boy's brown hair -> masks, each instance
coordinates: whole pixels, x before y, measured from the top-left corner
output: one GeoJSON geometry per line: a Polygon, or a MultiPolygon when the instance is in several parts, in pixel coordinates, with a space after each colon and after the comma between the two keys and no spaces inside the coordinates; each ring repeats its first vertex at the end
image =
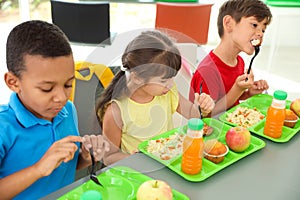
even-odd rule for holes
{"type": "Polygon", "coordinates": [[[264,20],[265,19],[267,19],[266,25],[270,24],[272,16],[270,9],[268,7],[263,1],[259,0],[228,0],[220,7],[219,12],[217,23],[219,36],[222,37],[224,33],[223,22],[223,20],[224,16],[229,15],[238,23],[239,23],[242,17],[252,17],[250,16],[256,17],[256,19],[260,22],[264,20]]]}

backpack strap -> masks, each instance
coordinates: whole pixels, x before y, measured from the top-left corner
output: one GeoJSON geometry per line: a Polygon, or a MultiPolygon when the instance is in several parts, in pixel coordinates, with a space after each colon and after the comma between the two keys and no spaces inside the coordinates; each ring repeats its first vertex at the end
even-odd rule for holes
{"type": "Polygon", "coordinates": [[[73,82],[72,91],[69,99],[72,101],[74,101],[75,90],[76,86],[76,79],[84,81],[89,81],[92,77],[95,74],[98,79],[105,89],[108,86],[112,79],[113,79],[114,75],[112,71],[108,66],[101,64],[94,64],[89,62],[79,61],[75,63],[75,81],[73,82]],[[81,74],[80,72],[84,70],[87,70],[89,73],[85,75],[81,74]]]}

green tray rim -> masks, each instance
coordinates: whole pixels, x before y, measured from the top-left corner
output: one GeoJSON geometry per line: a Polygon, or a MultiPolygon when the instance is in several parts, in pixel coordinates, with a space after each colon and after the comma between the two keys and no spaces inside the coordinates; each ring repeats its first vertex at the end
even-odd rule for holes
{"type": "MultiPolygon", "coordinates": [[[[114,166],[116,167],[111,167],[103,172],[96,176],[100,178],[101,181],[101,176],[105,176],[105,175],[109,176],[113,176],[124,179],[124,180],[135,183],[139,182],[139,185],[148,180],[153,180],[153,178],[151,178],[148,176],[138,171],[126,166],[114,166]],[[131,179],[127,179],[122,176],[121,175],[116,173],[118,171],[125,171],[128,173],[130,173],[134,175],[129,178],[131,179]]],[[[78,188],[83,187],[84,184],[95,184],[90,180],[89,180],[84,183],[80,185],[58,198],[58,200],[63,200],[68,197],[66,196],[73,195],[77,195],[75,194],[81,195],[76,191],[81,190],[78,188]]],[[[189,200],[190,198],[186,195],[174,189],[172,189],[173,197],[174,200],[189,200]]],[[[137,190],[139,186],[135,186],[137,187],[134,187],[134,192],[136,195],[137,190]]],[[[136,197],[132,198],[130,199],[132,200],[136,200],[136,197]]]]}
{"type": "MultiPolygon", "coordinates": [[[[203,168],[205,168],[205,165],[216,167],[208,173],[201,177],[201,173],[196,175],[189,175],[184,173],[179,169],[176,166],[176,161],[180,160],[181,156],[170,163],[167,163],[154,156],[150,154],[146,151],[146,147],[148,143],[148,140],[143,142],[139,144],[139,150],[146,155],[163,164],[176,173],[185,179],[192,182],[200,182],[205,180],[223,169],[249,155],[265,147],[266,143],[262,140],[258,138],[251,135],[251,143],[254,147],[250,150],[246,150],[245,152],[240,153],[236,153],[230,150],[229,150],[235,157],[231,160],[224,163],[215,164],[208,160],[204,158],[203,159],[203,168]]],[[[216,119],[212,118],[204,118],[203,121],[209,125],[214,124],[218,124],[218,126],[224,126],[227,130],[231,128],[232,127],[216,119]]],[[[167,137],[172,134],[181,129],[183,127],[179,127],[174,129],[155,137],[149,140],[165,137],[167,137]]],[[[222,132],[220,136],[221,139],[221,137],[225,137],[226,132],[222,132]]],[[[214,126],[211,127],[215,128],[214,126]]]]}
{"type": "MultiPolygon", "coordinates": [[[[298,120],[298,121],[294,128],[292,128],[284,126],[283,129],[283,135],[279,138],[273,138],[264,134],[260,132],[255,129],[256,127],[261,126],[265,124],[266,119],[265,118],[259,122],[248,128],[249,131],[257,135],[266,139],[268,139],[274,142],[280,143],[284,143],[290,141],[300,130],[300,126],[297,124],[300,124],[300,120],[298,120]]],[[[237,126],[237,124],[235,124],[231,123],[226,120],[226,114],[231,113],[239,107],[248,107],[253,108],[256,106],[252,105],[251,106],[251,101],[255,98],[259,98],[263,99],[272,97],[271,95],[265,94],[259,94],[251,97],[246,100],[238,105],[235,106],[230,109],[219,116],[219,120],[231,126],[237,126]]],[[[286,104],[286,108],[289,109],[290,107],[291,101],[287,99],[286,104]]],[[[255,107],[260,111],[261,112],[260,108],[255,107]]]]}

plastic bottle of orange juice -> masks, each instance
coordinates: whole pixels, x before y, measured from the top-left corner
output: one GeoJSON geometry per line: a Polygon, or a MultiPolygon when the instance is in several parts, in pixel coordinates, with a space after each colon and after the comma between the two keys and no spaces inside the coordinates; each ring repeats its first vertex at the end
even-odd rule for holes
{"type": "Polygon", "coordinates": [[[193,119],[189,119],[187,133],[183,142],[183,151],[182,158],[181,169],[184,173],[194,175],[192,174],[197,174],[201,171],[202,167],[202,160],[204,144],[203,139],[203,130],[204,124],[202,120],[197,118],[191,118],[193,119]]]}
{"type": "Polygon", "coordinates": [[[264,129],[264,134],[273,138],[277,138],[281,137],[282,133],[282,128],[284,123],[285,115],[285,110],[287,94],[285,91],[277,90],[274,93],[272,103],[267,112],[266,121],[264,129]]]}

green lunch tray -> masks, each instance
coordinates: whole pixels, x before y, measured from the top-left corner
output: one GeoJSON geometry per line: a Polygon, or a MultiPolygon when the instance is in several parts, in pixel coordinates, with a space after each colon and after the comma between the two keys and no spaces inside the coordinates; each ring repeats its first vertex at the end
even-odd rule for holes
{"type": "MultiPolygon", "coordinates": [[[[148,180],[151,180],[151,178],[143,174],[128,167],[122,166],[113,167],[98,175],[97,176],[101,182],[105,186],[103,187],[96,184],[91,180],[88,181],[83,184],[60,197],[58,200],[79,200],[83,193],[90,190],[94,190],[100,192],[102,195],[103,200],[136,200],[136,194],[139,187],[142,183],[148,180]]],[[[187,196],[173,189],[173,200],[190,200],[187,196]]]]}
{"type": "MultiPolygon", "coordinates": [[[[228,113],[232,113],[233,111],[239,107],[255,108],[260,111],[260,112],[266,116],[267,112],[268,109],[272,102],[272,98],[274,98],[270,95],[264,94],[259,94],[249,98],[245,101],[234,107],[230,109],[226,112],[219,116],[219,119],[224,122],[232,126],[237,126],[237,124],[229,123],[226,119],[228,113]]],[[[287,142],[295,135],[300,131],[300,119],[293,128],[288,127],[284,126],[282,132],[282,136],[279,138],[273,138],[266,135],[263,132],[266,120],[265,117],[264,119],[260,121],[252,126],[249,127],[248,130],[255,134],[275,142],[282,143],[287,142]]],[[[286,108],[289,109],[290,107],[291,101],[287,99],[286,104],[286,108]]]]}
{"type": "MultiPolygon", "coordinates": [[[[202,169],[200,173],[195,175],[190,175],[186,174],[181,171],[181,155],[171,161],[172,162],[162,160],[159,158],[147,152],[148,141],[142,142],[139,146],[139,150],[150,157],[165,165],[170,169],[185,179],[194,182],[199,182],[203,181],[226,167],[251,154],[265,147],[265,142],[262,140],[251,135],[251,143],[248,149],[243,152],[239,153],[234,152],[230,150],[222,162],[216,164],[204,158],[202,162],[202,169]]],[[[232,127],[224,123],[213,118],[204,118],[203,121],[214,129],[212,134],[204,137],[204,140],[217,139],[224,144],[226,144],[225,139],[226,132],[232,127]]],[[[174,129],[151,139],[152,140],[169,137],[171,135],[177,133],[181,133],[182,131],[186,131],[186,127],[180,127],[175,129],[174,129]]]]}

